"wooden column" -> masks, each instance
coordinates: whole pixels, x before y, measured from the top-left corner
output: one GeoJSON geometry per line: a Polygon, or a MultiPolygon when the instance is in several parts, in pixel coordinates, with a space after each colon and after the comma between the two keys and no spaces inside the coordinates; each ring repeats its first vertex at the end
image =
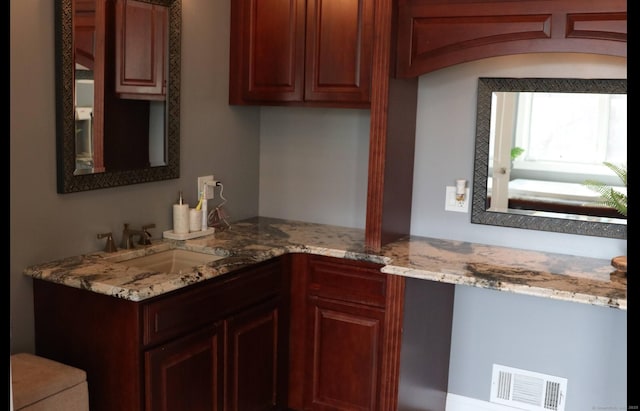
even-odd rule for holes
{"type": "Polygon", "coordinates": [[[418,79],[395,79],[395,18],[397,6],[394,0],[380,0],[375,3],[375,14],[372,77],[369,166],[365,243],[370,250],[377,251],[383,245],[410,233],[410,229],[416,118],[417,92],[418,79]]]}

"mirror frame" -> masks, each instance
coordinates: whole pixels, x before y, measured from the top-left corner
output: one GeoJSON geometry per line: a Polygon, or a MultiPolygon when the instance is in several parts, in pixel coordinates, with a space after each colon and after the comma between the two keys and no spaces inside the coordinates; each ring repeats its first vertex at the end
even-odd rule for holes
{"type": "Polygon", "coordinates": [[[586,79],[564,78],[487,78],[483,77],[478,79],[475,153],[471,219],[472,223],[582,235],[622,239],[627,239],[627,225],[593,221],[587,221],[554,217],[525,215],[491,211],[487,211],[486,206],[489,163],[489,148],[491,124],[491,105],[493,92],[515,92],[519,91],[538,92],[569,92],[578,93],[582,92],[616,94],[627,94],[627,79],[586,79]]]}
{"type": "Polygon", "coordinates": [[[169,49],[166,110],[167,120],[167,132],[166,165],[132,170],[107,171],[100,173],[73,175],[76,167],[75,159],[74,73],[75,69],[73,47],[73,13],[72,0],[58,0],[55,7],[56,99],[56,147],[57,169],[57,191],[62,194],[179,178],[180,132],[180,104],[181,0],[137,0],[169,7],[169,49]]]}

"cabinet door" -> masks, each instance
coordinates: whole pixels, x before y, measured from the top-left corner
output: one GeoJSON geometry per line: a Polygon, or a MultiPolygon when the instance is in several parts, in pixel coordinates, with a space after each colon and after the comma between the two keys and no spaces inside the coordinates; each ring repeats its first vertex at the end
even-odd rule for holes
{"type": "Polygon", "coordinates": [[[132,0],[117,0],[116,5],[116,74],[116,90],[123,98],[163,100],[165,95],[166,59],[168,48],[168,7],[132,0]]]}
{"type": "Polygon", "coordinates": [[[381,363],[384,309],[314,296],[309,296],[307,314],[308,331],[306,341],[306,371],[312,375],[307,376],[305,390],[306,394],[305,409],[314,411],[335,410],[378,410],[381,363]]]}
{"type": "Polygon", "coordinates": [[[286,401],[286,374],[287,358],[286,351],[281,350],[286,334],[286,329],[284,319],[279,319],[281,314],[276,299],[251,309],[231,318],[226,321],[227,349],[227,394],[225,402],[225,409],[237,411],[267,411],[283,408],[286,401]]]}
{"type": "Polygon", "coordinates": [[[185,411],[209,411],[222,410],[223,402],[223,364],[222,325],[216,325],[203,331],[158,347],[145,353],[145,395],[146,411],[185,411]]]}
{"type": "Polygon", "coordinates": [[[230,73],[230,104],[242,104],[246,102],[281,102],[302,101],[304,76],[305,0],[233,0],[231,4],[231,50],[230,73]]]}
{"type": "Polygon", "coordinates": [[[321,101],[365,103],[370,102],[370,90],[373,38],[373,0],[307,0],[306,57],[305,101],[321,101]]]}

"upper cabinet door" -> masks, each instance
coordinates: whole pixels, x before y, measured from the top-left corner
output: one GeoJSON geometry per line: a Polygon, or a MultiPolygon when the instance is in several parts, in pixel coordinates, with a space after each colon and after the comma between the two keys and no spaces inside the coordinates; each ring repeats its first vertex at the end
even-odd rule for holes
{"type": "Polygon", "coordinates": [[[305,0],[233,0],[231,4],[231,48],[230,75],[230,104],[246,104],[250,102],[280,102],[303,101],[304,61],[305,0]]]}
{"type": "Polygon", "coordinates": [[[296,105],[336,107],[369,107],[372,58],[373,28],[373,0],[236,0],[231,3],[231,50],[229,103],[235,104],[296,105]]]}
{"type": "Polygon", "coordinates": [[[116,91],[122,98],[131,98],[164,100],[166,93],[166,74],[168,43],[168,8],[134,0],[116,0],[116,74],[116,91]]]}
{"type": "Polygon", "coordinates": [[[373,37],[373,0],[307,0],[306,60],[305,101],[370,102],[370,91],[373,37]]]}

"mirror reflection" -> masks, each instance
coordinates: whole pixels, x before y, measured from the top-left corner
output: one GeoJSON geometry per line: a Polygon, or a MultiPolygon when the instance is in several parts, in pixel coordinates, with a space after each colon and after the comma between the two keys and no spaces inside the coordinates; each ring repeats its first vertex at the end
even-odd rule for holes
{"type": "Polygon", "coordinates": [[[56,3],[56,50],[58,139],[58,192],[64,193],[174,178],[179,177],[179,92],[180,38],[180,0],[62,0],[56,3]]]}
{"type": "Polygon", "coordinates": [[[489,177],[487,181],[488,209],[492,211],[534,212],[541,211],[564,213],[566,218],[576,218],[580,215],[627,219],[613,208],[602,205],[599,193],[584,184],[586,180],[601,181],[626,195],[626,188],[605,162],[622,165],[626,163],[627,95],[621,94],[522,92],[493,92],[489,156],[489,177]]]}
{"type": "Polygon", "coordinates": [[[588,185],[586,181],[596,181],[606,185],[617,192],[626,195],[626,185],[607,163],[626,169],[627,153],[627,111],[626,80],[560,79],[515,79],[479,78],[476,159],[472,222],[561,232],[622,238],[626,236],[626,216],[614,208],[603,204],[601,194],[588,185]]]}
{"type": "Polygon", "coordinates": [[[168,7],[132,0],[105,1],[101,0],[73,0],[74,7],[75,81],[76,160],[75,174],[93,173],[165,165],[165,141],[166,81],[168,46],[168,7]],[[127,150],[118,149],[124,146],[127,150]]]}

